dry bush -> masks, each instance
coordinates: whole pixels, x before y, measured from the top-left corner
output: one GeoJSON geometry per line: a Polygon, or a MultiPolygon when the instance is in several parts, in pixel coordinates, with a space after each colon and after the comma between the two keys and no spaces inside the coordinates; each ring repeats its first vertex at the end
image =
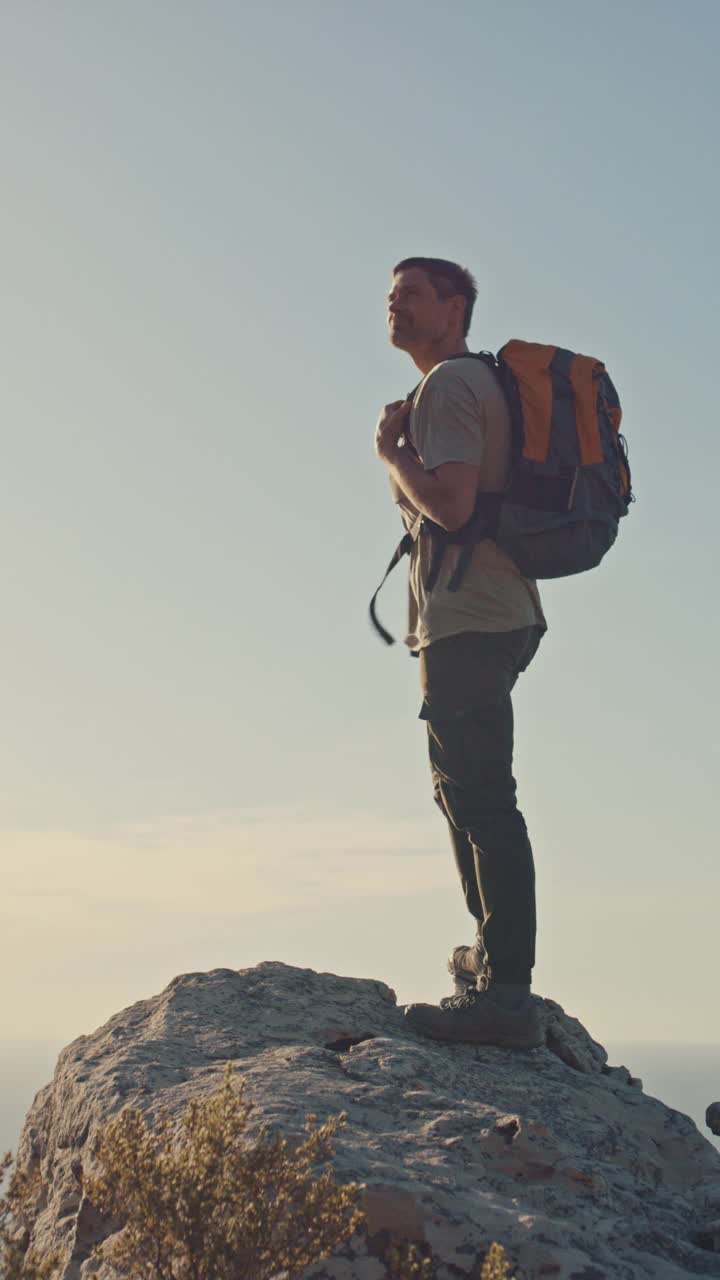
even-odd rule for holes
{"type": "MultiPolygon", "coordinates": [[[[436,1273],[437,1262],[431,1252],[423,1256],[417,1245],[407,1242],[390,1247],[386,1255],[387,1280],[432,1280],[436,1273]]],[[[503,1247],[494,1242],[490,1247],[478,1270],[473,1270],[472,1275],[479,1280],[510,1280],[510,1265],[503,1247]]]]}
{"type": "Polygon", "coordinates": [[[490,1247],[482,1265],[480,1280],[509,1280],[510,1274],[510,1265],[503,1247],[497,1243],[493,1243],[490,1247]]]}
{"type": "MultiPolygon", "coordinates": [[[[39,1168],[32,1174],[15,1167],[10,1175],[7,1191],[0,1199],[0,1280],[49,1280],[59,1263],[59,1253],[56,1252],[43,1259],[33,1250],[27,1249],[27,1245],[34,1206],[39,1194],[41,1178],[39,1168]]],[[[0,1188],[13,1164],[12,1154],[8,1152],[0,1162],[0,1188]]]]}
{"type": "Polygon", "coordinates": [[[125,1228],[117,1238],[99,1247],[97,1256],[138,1280],[269,1280],[281,1273],[292,1280],[310,1265],[329,1257],[364,1219],[358,1203],[365,1187],[360,1184],[337,1185],[329,1163],[318,1172],[317,1166],[334,1156],[333,1139],[346,1114],[330,1118],[318,1128],[314,1116],[306,1117],[307,1138],[296,1145],[262,1128],[252,1143],[245,1138],[252,1105],[244,1100],[244,1084],[235,1090],[229,1063],[222,1089],[210,1097],[190,1102],[175,1139],[166,1114],[151,1132],[140,1112],[126,1106],[108,1126],[96,1152],[101,1172],[84,1181],[84,1190],[94,1205],[125,1228]]]}
{"type": "Polygon", "coordinates": [[[415,1243],[405,1242],[391,1246],[385,1257],[388,1280],[432,1280],[434,1265],[432,1256],[423,1256],[415,1243]]]}

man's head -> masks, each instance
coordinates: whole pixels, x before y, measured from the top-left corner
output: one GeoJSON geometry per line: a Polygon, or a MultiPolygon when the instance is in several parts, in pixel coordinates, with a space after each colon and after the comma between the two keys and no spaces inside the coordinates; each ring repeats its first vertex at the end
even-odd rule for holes
{"type": "Polygon", "coordinates": [[[388,317],[391,344],[414,355],[421,352],[439,352],[443,355],[466,346],[465,339],[469,331],[473,308],[477,295],[477,285],[471,273],[458,264],[439,258],[413,257],[404,259],[394,267],[391,291],[388,297],[388,317]]]}

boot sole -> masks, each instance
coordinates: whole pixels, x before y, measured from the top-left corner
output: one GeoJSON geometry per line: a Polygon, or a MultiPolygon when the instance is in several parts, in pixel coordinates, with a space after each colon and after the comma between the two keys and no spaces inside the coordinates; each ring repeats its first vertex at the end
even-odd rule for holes
{"type": "Polygon", "coordinates": [[[453,1043],[492,1047],[498,1047],[511,1050],[529,1050],[545,1046],[545,1040],[542,1031],[535,1033],[522,1035],[518,1034],[493,1034],[479,1035],[465,1034],[457,1036],[447,1034],[443,1035],[428,1027],[419,1028],[413,1026],[411,1021],[411,1026],[421,1035],[443,1043],[453,1043]]]}

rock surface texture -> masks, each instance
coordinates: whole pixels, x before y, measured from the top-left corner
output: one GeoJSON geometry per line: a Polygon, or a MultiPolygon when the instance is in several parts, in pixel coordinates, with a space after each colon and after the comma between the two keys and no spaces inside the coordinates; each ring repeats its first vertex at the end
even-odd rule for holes
{"type": "Polygon", "coordinates": [[[477,1275],[476,1262],[493,1240],[504,1244],[518,1280],[636,1280],[720,1276],[720,1155],[688,1118],[647,1095],[624,1067],[608,1068],[605,1051],[553,1001],[542,1001],[547,1046],[526,1053],[425,1041],[405,1027],[394,993],[380,981],[347,978],[268,962],[241,972],[223,969],[177,977],[160,995],[137,1003],[61,1052],[53,1081],[36,1096],[21,1137],[17,1159],[41,1168],[46,1188],[33,1227],[33,1244],[64,1250],[63,1280],[87,1280],[91,1247],[111,1231],[81,1192],[80,1174],[92,1170],[93,1139],[115,1112],[130,1102],[154,1117],[162,1106],[179,1115],[190,1099],[218,1089],[228,1060],[245,1079],[259,1119],[291,1136],[304,1136],[304,1115],[349,1114],[337,1138],[336,1176],[366,1183],[367,1232],[354,1236],[341,1253],[306,1273],[307,1280],[381,1280],[386,1270],[379,1259],[392,1233],[427,1242],[440,1262],[439,1279],[477,1275]]]}

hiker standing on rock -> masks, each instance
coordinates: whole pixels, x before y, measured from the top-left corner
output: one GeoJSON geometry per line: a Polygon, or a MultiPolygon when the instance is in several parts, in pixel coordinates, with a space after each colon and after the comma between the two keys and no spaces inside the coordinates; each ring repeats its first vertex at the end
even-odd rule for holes
{"type": "Polygon", "coordinates": [[[455,947],[448,963],[457,991],[438,1005],[409,1005],[406,1018],[416,1031],[438,1039],[530,1049],[542,1042],[538,1011],[530,993],[536,934],[534,861],[525,823],[517,806],[514,773],[512,688],[533,657],[547,626],[535,580],[522,575],[512,558],[487,536],[469,546],[447,542],[438,566],[433,531],[456,533],[472,519],[479,493],[498,493],[506,487],[511,464],[511,422],[507,399],[491,365],[468,351],[466,340],[478,287],[465,268],[440,258],[407,257],[394,268],[388,303],[390,343],[411,356],[423,379],[407,400],[386,405],[376,427],[375,451],[388,470],[393,499],[411,538],[409,577],[409,627],[405,642],[418,661],[423,700],[419,716],[426,724],[434,799],[446,818],[465,901],[477,928],[473,945],[455,947]]]}

